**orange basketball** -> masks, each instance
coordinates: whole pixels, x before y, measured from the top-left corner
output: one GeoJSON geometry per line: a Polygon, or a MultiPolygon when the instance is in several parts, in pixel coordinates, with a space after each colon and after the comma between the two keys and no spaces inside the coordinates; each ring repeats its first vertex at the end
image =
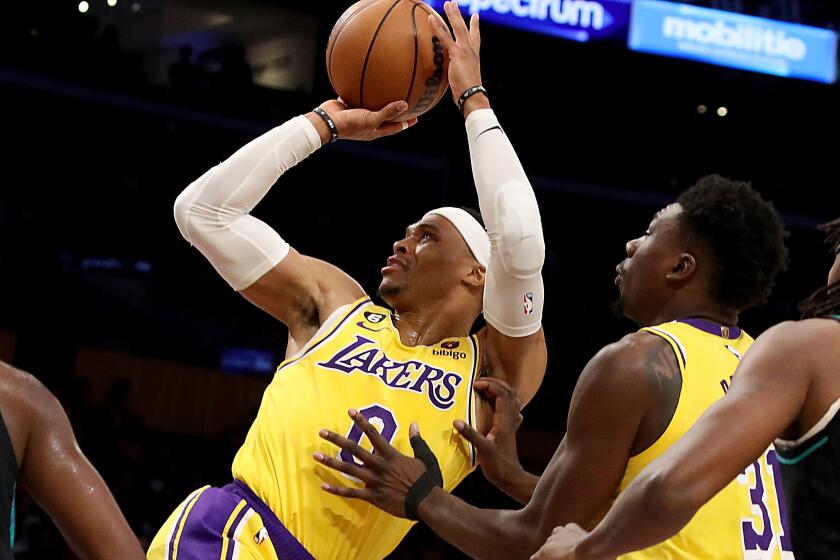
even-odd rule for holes
{"type": "Polygon", "coordinates": [[[403,121],[418,117],[436,105],[448,89],[448,55],[427,21],[429,14],[441,18],[430,6],[418,0],[362,0],[352,5],[339,19],[330,33],[326,55],[326,61],[328,76],[335,91],[349,107],[361,107],[376,111],[393,101],[406,100],[410,110],[395,120],[403,121]]]}

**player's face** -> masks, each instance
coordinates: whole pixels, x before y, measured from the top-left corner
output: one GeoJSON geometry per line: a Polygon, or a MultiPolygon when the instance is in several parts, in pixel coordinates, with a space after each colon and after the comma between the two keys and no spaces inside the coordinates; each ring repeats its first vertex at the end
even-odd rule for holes
{"type": "Polygon", "coordinates": [[[616,268],[617,275],[615,282],[620,292],[619,304],[621,313],[643,326],[666,300],[669,294],[665,278],[675,262],[679,260],[682,248],[679,221],[680,205],[675,203],[668,206],[657,213],[641,236],[627,242],[625,247],[627,256],[616,268]]]}
{"type": "Polygon", "coordinates": [[[404,238],[393,244],[394,254],[387,259],[386,266],[381,269],[382,279],[379,288],[380,293],[387,303],[396,309],[403,308],[408,304],[415,307],[427,300],[435,300],[446,295],[460,283],[470,267],[475,265],[475,261],[459,232],[447,219],[436,215],[431,215],[408,227],[404,238]]]}

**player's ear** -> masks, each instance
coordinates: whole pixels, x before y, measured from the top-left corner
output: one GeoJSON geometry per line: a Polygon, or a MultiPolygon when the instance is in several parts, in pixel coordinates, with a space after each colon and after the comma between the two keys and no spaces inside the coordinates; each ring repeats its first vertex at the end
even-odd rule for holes
{"type": "Polygon", "coordinates": [[[467,273],[464,278],[464,282],[469,285],[475,287],[483,287],[485,282],[486,270],[483,266],[476,262],[475,262],[470,265],[467,273]]]}
{"type": "Polygon", "coordinates": [[[694,274],[697,267],[697,263],[695,257],[690,253],[681,253],[669,272],[667,273],[666,278],[669,282],[683,283],[690,279],[694,274]]]}

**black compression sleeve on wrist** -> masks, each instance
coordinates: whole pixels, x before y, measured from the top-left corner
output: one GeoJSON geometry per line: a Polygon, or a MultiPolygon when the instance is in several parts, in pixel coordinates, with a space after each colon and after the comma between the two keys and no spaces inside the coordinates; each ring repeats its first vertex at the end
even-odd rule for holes
{"type": "Polygon", "coordinates": [[[421,460],[427,468],[424,472],[412,486],[409,490],[405,498],[404,507],[407,518],[413,520],[418,520],[417,511],[422,500],[426,498],[435,487],[442,487],[443,483],[441,471],[436,457],[427,444],[419,435],[410,438],[410,442],[414,451],[415,457],[421,460]]]}

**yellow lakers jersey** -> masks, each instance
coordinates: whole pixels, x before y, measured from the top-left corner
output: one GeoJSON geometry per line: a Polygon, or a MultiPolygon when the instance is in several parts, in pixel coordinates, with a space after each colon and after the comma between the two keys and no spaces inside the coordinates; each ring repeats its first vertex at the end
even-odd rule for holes
{"type": "MultiPolygon", "coordinates": [[[[789,534],[780,514],[782,474],[772,445],[763,455],[698,511],[694,517],[677,535],[653,547],[620,557],[629,560],[662,559],[793,559],[789,534]]],[[[682,389],[673,418],[663,434],[652,446],[630,460],[619,490],[623,492],[636,476],[653,460],[661,455],[689,429],[707,408],[725,395],[740,359],[754,340],[737,327],[727,327],[699,319],[688,319],[642,329],[666,340],[674,350],[682,377],[682,389]]]]}
{"type": "Polygon", "coordinates": [[[390,311],[363,298],[344,308],[333,321],[326,323],[296,356],[282,363],[264,394],[258,415],[233,463],[233,477],[247,484],[275,513],[288,530],[319,560],[344,559],[381,559],[393,550],[414,523],[397,518],[361,501],[343,499],[320,490],[322,482],[340,485],[358,485],[358,481],[320,465],[312,458],[315,451],[356,462],[318,436],[323,427],[360,442],[367,449],[373,448],[346,413],[351,408],[361,411],[392,445],[406,455],[414,455],[409,442],[409,424],[418,420],[424,439],[438,458],[447,492],[453,489],[475,466],[474,450],[453,428],[452,421],[460,418],[475,426],[475,403],[472,387],[480,365],[479,345],[476,336],[445,339],[432,346],[405,346],[401,341],[390,311]]]}

